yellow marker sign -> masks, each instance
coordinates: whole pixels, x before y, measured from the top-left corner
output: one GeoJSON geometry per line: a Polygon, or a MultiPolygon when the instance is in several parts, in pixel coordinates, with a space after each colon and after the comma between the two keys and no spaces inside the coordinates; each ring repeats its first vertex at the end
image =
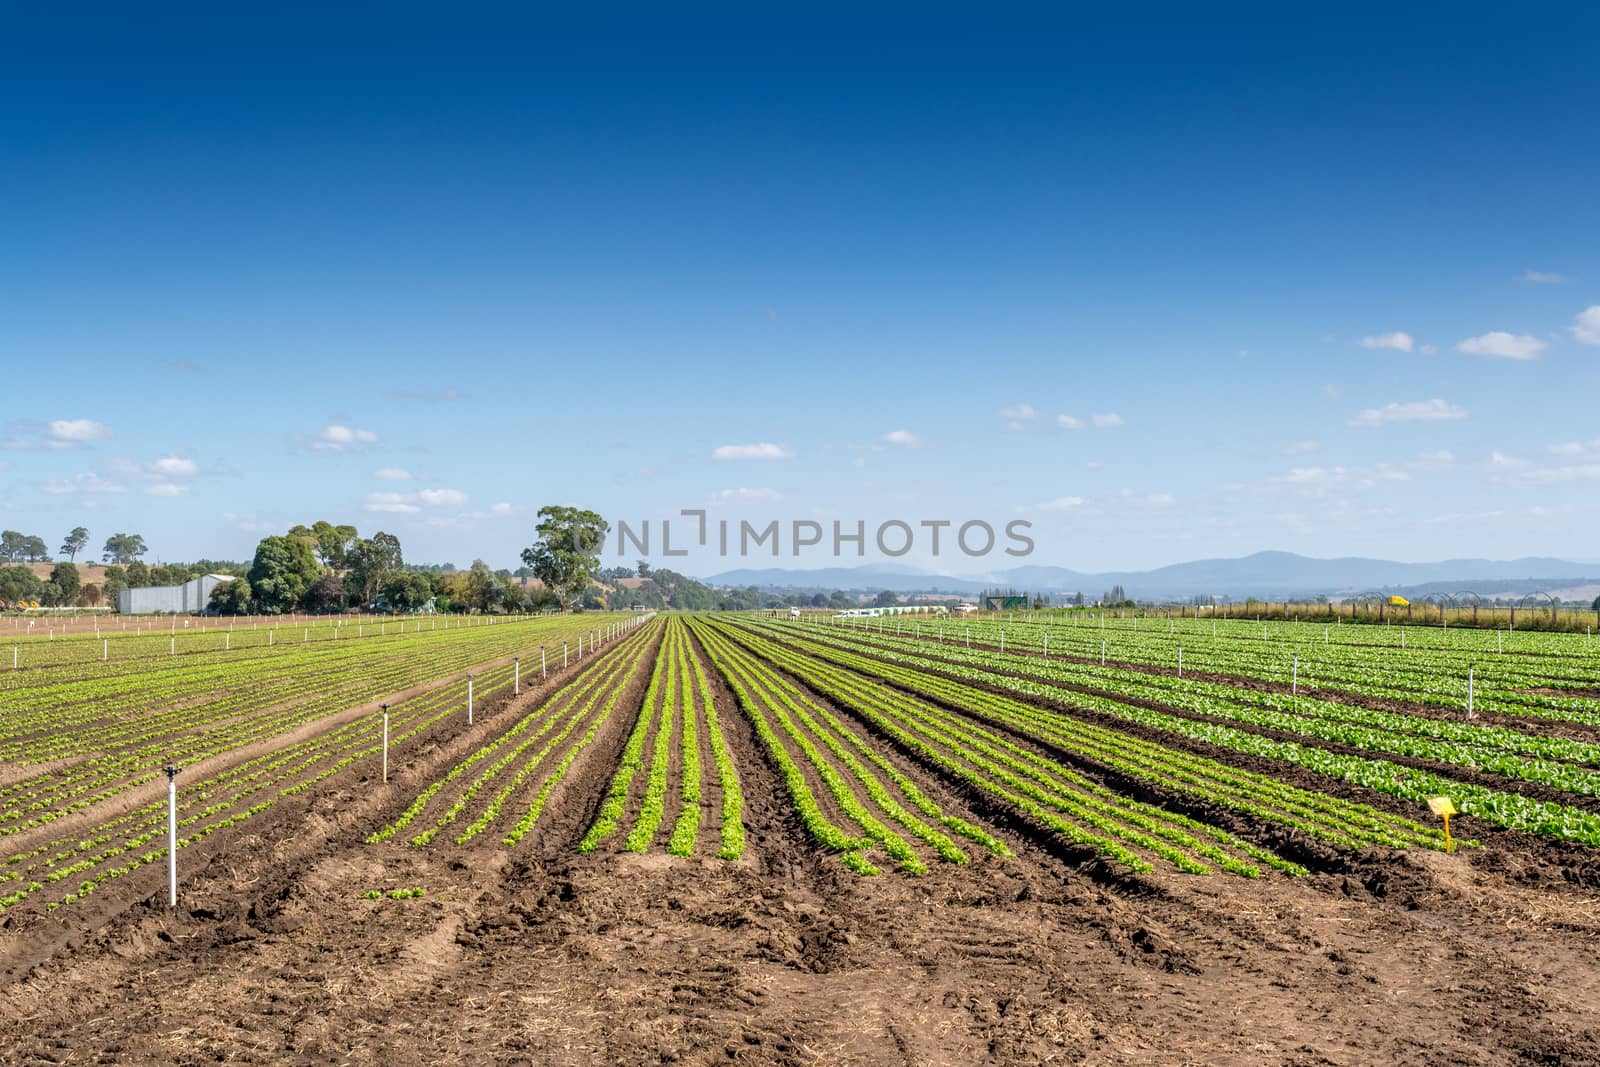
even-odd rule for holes
{"type": "Polygon", "coordinates": [[[1410,606],[1410,600],[1398,595],[1393,595],[1389,597],[1388,603],[1392,606],[1410,606]]]}
{"type": "Polygon", "coordinates": [[[1443,819],[1447,853],[1453,852],[1453,845],[1450,834],[1449,825],[1449,820],[1451,816],[1458,813],[1450,797],[1440,796],[1429,798],[1427,802],[1431,812],[1443,819]]]}

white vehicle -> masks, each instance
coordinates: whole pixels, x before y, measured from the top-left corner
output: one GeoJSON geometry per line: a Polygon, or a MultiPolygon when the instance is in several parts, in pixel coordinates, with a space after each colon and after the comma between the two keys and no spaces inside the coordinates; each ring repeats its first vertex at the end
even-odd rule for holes
{"type": "Polygon", "coordinates": [[[789,617],[792,619],[799,619],[802,615],[801,609],[798,607],[791,607],[789,610],[789,617]]]}

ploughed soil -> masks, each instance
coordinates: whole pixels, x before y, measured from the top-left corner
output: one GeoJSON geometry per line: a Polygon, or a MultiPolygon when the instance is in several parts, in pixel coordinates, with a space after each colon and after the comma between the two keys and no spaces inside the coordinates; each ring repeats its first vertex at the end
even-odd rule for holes
{"type": "MultiPolygon", "coordinates": [[[[106,887],[118,906],[39,919],[61,928],[0,975],[0,1063],[503,1064],[813,1063],[1600,1064],[1600,891],[1592,887],[1596,852],[1553,847],[1521,835],[1484,835],[1485,848],[1453,854],[1375,852],[1343,856],[1302,879],[1127,875],[1075,861],[1019,827],[991,827],[1017,854],[1002,860],[973,847],[969,865],[934,864],[927,876],[856,877],[809,843],[749,725],[712,671],[725,736],[741,777],[749,849],[739,862],[651,853],[574,850],[600,804],[643,695],[640,680],[562,785],[536,830],[511,850],[486,833],[465,846],[364,842],[432,781],[546,693],[521,697],[478,728],[425,746],[384,787],[358,765],[189,853],[180,907],[167,909],[161,870],[141,870],[106,887]],[[423,887],[417,899],[362,899],[367,890],[423,887]]],[[[923,769],[895,760],[953,814],[982,818],[923,769]]],[[[0,921],[0,947],[18,932],[0,921]]]]}

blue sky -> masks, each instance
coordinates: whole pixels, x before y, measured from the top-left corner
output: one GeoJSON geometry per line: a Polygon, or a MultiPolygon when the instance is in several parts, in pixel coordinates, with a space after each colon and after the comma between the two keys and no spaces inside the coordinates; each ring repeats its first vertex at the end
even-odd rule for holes
{"type": "MultiPolygon", "coordinates": [[[[70,20],[7,13],[0,43],[0,523],[57,542],[71,526],[142,533],[160,558],[246,557],[262,534],[322,518],[400,534],[410,558],[513,566],[541,503],[572,502],[635,521],[702,506],[734,519],[1032,521],[1036,562],[1096,570],[1279,548],[1319,555],[1600,557],[1600,196],[1598,14],[1583,7],[1340,10],[1305,16],[1239,8],[1201,20],[1156,6],[1121,24],[1101,17],[807,9],[808,24],[744,9],[587,23],[509,9],[368,8],[338,16],[284,5],[268,19],[192,6],[158,12],[79,8],[70,20]]],[[[903,561],[971,574],[993,562],[927,555],[922,544],[903,561]]],[[[761,562],[697,557],[677,565],[696,574],[761,562]]]]}

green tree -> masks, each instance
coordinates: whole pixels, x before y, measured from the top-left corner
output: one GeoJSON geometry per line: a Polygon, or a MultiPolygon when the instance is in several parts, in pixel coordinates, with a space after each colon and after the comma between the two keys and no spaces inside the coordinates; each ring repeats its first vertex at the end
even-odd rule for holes
{"type": "Polygon", "coordinates": [[[20,601],[33,601],[39,599],[43,592],[43,584],[29,567],[19,565],[0,567],[0,599],[13,603],[20,601]]]}
{"type": "Polygon", "coordinates": [[[50,560],[47,544],[40,536],[27,536],[24,541],[22,548],[24,556],[27,562],[46,562],[50,560]]]}
{"type": "Polygon", "coordinates": [[[52,570],[48,584],[54,587],[54,596],[56,604],[63,606],[70,606],[76,604],[82,588],[81,578],[78,570],[73,562],[59,562],[52,570]]]}
{"type": "Polygon", "coordinates": [[[103,561],[123,565],[134,563],[148,550],[142,535],[132,535],[117,533],[106,540],[103,550],[103,561]]]}
{"type": "Polygon", "coordinates": [[[1600,614],[1600,596],[1597,596],[1590,609],[1600,614]]]}
{"type": "Polygon", "coordinates": [[[652,569],[651,565],[644,559],[637,560],[637,576],[641,578],[647,578],[651,577],[652,569]]]}
{"type": "Polygon", "coordinates": [[[313,524],[310,532],[315,541],[317,554],[326,567],[341,571],[345,569],[347,552],[358,539],[358,532],[355,526],[347,525],[335,525],[320,520],[313,524]]]}
{"type": "Polygon", "coordinates": [[[539,512],[540,522],[535,529],[539,539],[521,553],[521,559],[539,580],[556,595],[564,611],[574,599],[581,596],[599,571],[599,553],[610,526],[597,512],[565,506],[545,506],[539,512]]]}
{"type": "Polygon", "coordinates": [[[111,606],[115,607],[118,594],[129,586],[126,569],[120,566],[112,565],[105,568],[102,592],[104,597],[111,606]]]}
{"type": "Polygon", "coordinates": [[[403,565],[403,556],[400,542],[397,537],[380,531],[370,539],[357,539],[346,551],[344,562],[347,568],[346,585],[352,597],[357,598],[363,607],[371,604],[392,576],[399,572],[403,565]]]}
{"type": "Polygon", "coordinates": [[[68,556],[70,562],[75,562],[76,553],[88,545],[89,533],[87,529],[81,526],[73,529],[64,540],[59,552],[68,556]]]}
{"type": "Polygon", "coordinates": [[[0,535],[0,562],[18,562],[22,559],[24,546],[27,540],[26,535],[14,530],[4,530],[0,535]]]}
{"type": "Polygon", "coordinates": [[[252,592],[263,613],[276,614],[296,609],[322,571],[309,542],[304,539],[285,536],[269,536],[259,543],[248,577],[252,592]]]}
{"type": "Polygon", "coordinates": [[[894,592],[887,590],[883,590],[877,594],[874,600],[875,606],[882,607],[893,606],[899,604],[899,599],[894,592]]]}
{"type": "Polygon", "coordinates": [[[382,594],[392,610],[405,613],[413,612],[423,607],[434,594],[432,586],[427,576],[413,572],[401,572],[390,577],[383,587],[382,594]]]}
{"type": "Polygon", "coordinates": [[[135,560],[127,565],[125,570],[128,587],[144,587],[152,585],[151,571],[148,565],[139,560],[135,560]]]}
{"type": "Polygon", "coordinates": [[[239,615],[249,613],[252,597],[252,589],[247,579],[238,578],[220,584],[213,589],[210,598],[210,607],[219,614],[228,615],[239,615]]]}
{"type": "Polygon", "coordinates": [[[303,607],[309,612],[324,614],[338,613],[343,611],[347,602],[346,590],[343,582],[337,574],[330,571],[324,573],[313,582],[302,601],[303,607]]]}

